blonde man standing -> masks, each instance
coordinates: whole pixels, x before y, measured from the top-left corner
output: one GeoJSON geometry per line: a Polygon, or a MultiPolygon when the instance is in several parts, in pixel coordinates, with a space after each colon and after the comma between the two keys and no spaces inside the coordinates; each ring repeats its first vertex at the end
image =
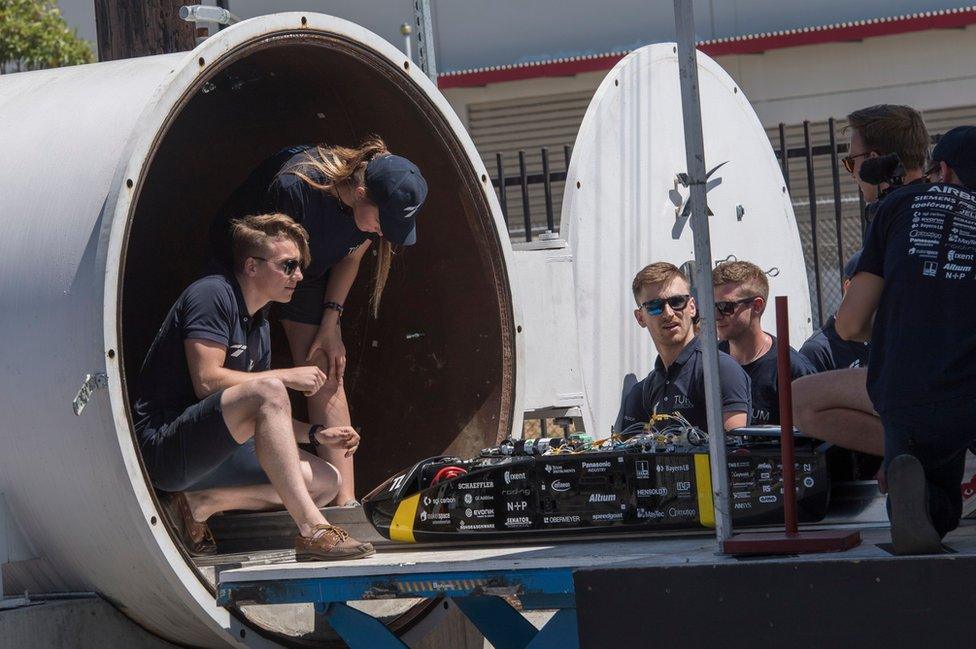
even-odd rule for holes
{"type": "MultiPolygon", "coordinates": [[[[625,397],[617,428],[622,431],[636,423],[648,421],[652,413],[680,413],[692,424],[704,430],[707,426],[705,406],[704,371],[700,337],[696,335],[697,307],[687,277],[675,265],[665,262],[649,264],[635,276],[632,285],[633,294],[638,306],[633,313],[638,325],[648,330],[658,354],[653,371],[646,378],[635,385],[625,397]]],[[[749,380],[744,371],[727,354],[719,352],[719,371],[723,424],[726,431],[747,425],[751,406],[749,380]]]]}
{"type": "MultiPolygon", "coordinates": [[[[721,350],[730,354],[743,368],[751,380],[752,402],[752,423],[762,425],[780,424],[778,388],[778,356],[776,338],[762,329],[761,318],[767,306],[769,290],[767,277],[759,267],[747,261],[721,262],[713,271],[713,288],[716,316],[716,328],[721,350]]],[[[794,349],[790,348],[791,379],[814,373],[813,367],[794,349]]]]}

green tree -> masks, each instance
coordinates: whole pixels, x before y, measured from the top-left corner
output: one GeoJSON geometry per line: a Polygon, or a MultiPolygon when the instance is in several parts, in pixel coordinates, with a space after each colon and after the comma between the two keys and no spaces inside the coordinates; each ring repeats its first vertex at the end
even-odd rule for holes
{"type": "Polygon", "coordinates": [[[94,61],[94,54],[90,45],[78,36],[75,30],[67,25],[55,3],[44,0],[0,0],[0,74],[11,71],[32,70],[88,63],[94,61]]]}

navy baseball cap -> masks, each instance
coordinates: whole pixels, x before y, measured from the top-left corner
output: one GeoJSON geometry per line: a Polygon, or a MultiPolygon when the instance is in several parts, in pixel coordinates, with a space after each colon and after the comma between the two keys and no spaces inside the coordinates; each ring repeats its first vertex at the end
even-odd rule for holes
{"type": "Polygon", "coordinates": [[[395,155],[385,155],[373,159],[367,165],[365,172],[365,183],[368,196],[379,207],[379,219],[383,237],[396,244],[409,246],[416,242],[416,214],[427,196],[428,186],[418,167],[408,159],[395,155]]]}
{"type": "Polygon", "coordinates": [[[856,274],[857,268],[861,255],[861,249],[852,254],[844,266],[844,279],[851,279],[856,274]]]}
{"type": "Polygon", "coordinates": [[[967,125],[953,128],[943,135],[934,149],[931,156],[933,162],[944,162],[956,173],[963,185],[970,189],[976,189],[976,126],[967,125]]]}

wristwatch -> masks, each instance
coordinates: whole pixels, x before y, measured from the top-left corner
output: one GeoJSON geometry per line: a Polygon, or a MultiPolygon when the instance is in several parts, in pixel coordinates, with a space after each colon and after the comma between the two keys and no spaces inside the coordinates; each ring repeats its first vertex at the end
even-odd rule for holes
{"type": "Polygon", "coordinates": [[[324,430],[326,427],[320,424],[314,424],[309,427],[308,436],[309,442],[316,450],[321,444],[316,437],[316,433],[320,430],[324,430]]]}

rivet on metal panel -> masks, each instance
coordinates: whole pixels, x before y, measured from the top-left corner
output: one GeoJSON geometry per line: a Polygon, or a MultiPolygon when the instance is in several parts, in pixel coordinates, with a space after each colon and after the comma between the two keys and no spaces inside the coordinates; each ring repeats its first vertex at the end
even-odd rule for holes
{"type": "Polygon", "coordinates": [[[518,325],[516,329],[517,333],[521,333],[522,331],[522,327],[518,325]]]}
{"type": "Polygon", "coordinates": [[[410,61],[404,61],[404,68],[405,70],[409,70],[410,65],[409,62],[410,61]]]}
{"type": "Polygon", "coordinates": [[[150,519],[150,520],[151,525],[156,525],[157,523],[157,518],[156,516],[152,516],[150,519]]]}
{"type": "Polygon", "coordinates": [[[581,182],[579,181],[577,181],[576,185],[578,189],[581,188],[581,182]]]}
{"type": "Polygon", "coordinates": [[[132,179],[127,179],[126,182],[126,186],[131,189],[134,185],[134,183],[132,179]]]}
{"type": "Polygon", "coordinates": [[[301,22],[302,26],[306,26],[308,21],[306,16],[302,16],[301,18],[301,22]]]}
{"type": "Polygon", "coordinates": [[[481,181],[484,182],[482,183],[487,182],[487,176],[484,174],[481,175],[481,181]]]}
{"type": "Polygon", "coordinates": [[[617,86],[619,86],[619,80],[615,79],[614,81],[614,85],[617,86]]]}
{"type": "Polygon", "coordinates": [[[200,67],[203,67],[205,64],[205,60],[202,56],[198,59],[198,63],[200,67]]]}
{"type": "Polygon", "coordinates": [[[735,87],[733,89],[734,94],[736,94],[738,93],[738,89],[739,88],[735,87]]]}
{"type": "Polygon", "coordinates": [[[246,632],[244,628],[240,629],[240,633],[239,634],[242,639],[244,639],[246,635],[246,632]]]}
{"type": "Polygon", "coordinates": [[[109,349],[107,353],[108,358],[112,359],[113,358],[115,357],[115,353],[114,349],[109,349]]]}

